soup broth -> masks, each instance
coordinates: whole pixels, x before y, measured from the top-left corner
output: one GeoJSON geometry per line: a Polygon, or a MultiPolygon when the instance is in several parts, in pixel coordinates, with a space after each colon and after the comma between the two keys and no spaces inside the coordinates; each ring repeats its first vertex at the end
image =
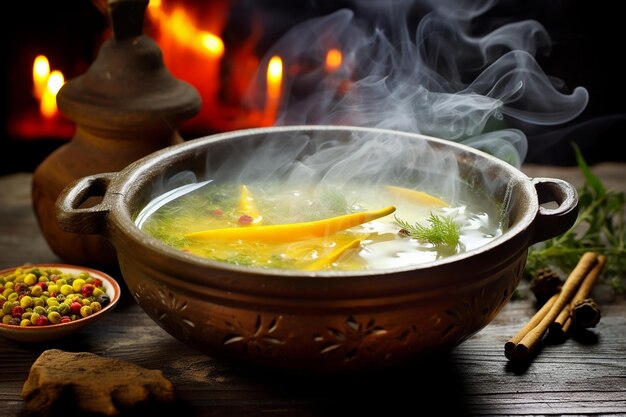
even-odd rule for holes
{"type": "Polygon", "coordinates": [[[391,185],[310,186],[295,188],[280,183],[268,184],[211,183],[180,192],[178,197],[149,204],[137,218],[136,223],[143,231],[168,245],[197,256],[243,266],[300,270],[371,270],[404,267],[427,262],[479,247],[501,235],[502,229],[495,205],[481,202],[481,208],[468,202],[451,204],[431,194],[391,185]]]}

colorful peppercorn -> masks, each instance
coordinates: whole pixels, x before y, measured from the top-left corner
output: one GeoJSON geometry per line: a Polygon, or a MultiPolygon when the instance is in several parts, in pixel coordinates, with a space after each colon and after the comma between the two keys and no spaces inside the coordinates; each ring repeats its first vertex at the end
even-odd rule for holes
{"type": "Polygon", "coordinates": [[[80,315],[83,317],[91,316],[90,315],[94,313],[89,305],[85,305],[81,307],[80,311],[80,315]]]}
{"type": "Polygon", "coordinates": [[[91,296],[93,294],[95,287],[91,284],[86,283],[86,284],[83,285],[80,290],[83,296],[83,297],[87,298],[91,296]]]}
{"type": "Polygon", "coordinates": [[[75,301],[76,302],[72,302],[70,306],[70,310],[71,314],[77,315],[80,314],[80,310],[82,307],[82,303],[75,301]]]}
{"type": "Polygon", "coordinates": [[[24,267],[0,276],[0,319],[3,324],[19,326],[43,326],[67,323],[87,317],[99,311],[111,302],[103,284],[102,280],[92,277],[85,270],[74,275],[54,269],[32,268],[28,269],[24,267]]]}

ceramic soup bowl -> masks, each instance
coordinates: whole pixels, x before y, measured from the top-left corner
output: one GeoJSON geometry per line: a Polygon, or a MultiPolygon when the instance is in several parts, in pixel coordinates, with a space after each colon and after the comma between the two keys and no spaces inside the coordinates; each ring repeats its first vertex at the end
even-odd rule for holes
{"type": "Polygon", "coordinates": [[[489,324],[511,297],[520,282],[530,246],[565,232],[575,223],[578,207],[576,188],[564,181],[551,178],[530,178],[508,163],[475,149],[457,143],[416,134],[377,129],[337,126],[291,126],[242,130],[198,138],[157,151],[116,172],[98,174],[80,179],[65,188],[56,203],[57,220],[63,229],[76,234],[102,234],[114,245],[123,277],[136,301],[158,325],[180,341],[215,357],[282,369],[317,372],[349,372],[357,370],[392,367],[454,348],[489,324]],[[357,181],[375,184],[394,182],[412,188],[438,192],[453,202],[468,197],[491,207],[502,226],[501,233],[483,245],[416,264],[350,271],[324,270],[288,270],[232,264],[206,258],[175,248],[141,230],[136,221],[147,205],[169,192],[204,181],[237,182],[283,178],[290,181],[357,181]],[[86,206],[83,202],[97,198],[99,202],[86,206]]]}

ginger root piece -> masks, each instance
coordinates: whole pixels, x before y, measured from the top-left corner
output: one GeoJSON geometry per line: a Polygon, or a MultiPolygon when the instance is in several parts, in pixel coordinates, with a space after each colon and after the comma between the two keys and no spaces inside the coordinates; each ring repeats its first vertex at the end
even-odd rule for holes
{"type": "Polygon", "coordinates": [[[43,352],[33,364],[22,390],[22,397],[26,402],[26,409],[46,416],[60,401],[71,401],[73,407],[84,412],[112,416],[117,415],[137,405],[143,405],[153,402],[168,403],[174,401],[174,391],[172,382],[164,377],[160,370],[149,370],[125,361],[106,358],[87,352],[67,352],[56,349],[50,349],[43,352]]]}

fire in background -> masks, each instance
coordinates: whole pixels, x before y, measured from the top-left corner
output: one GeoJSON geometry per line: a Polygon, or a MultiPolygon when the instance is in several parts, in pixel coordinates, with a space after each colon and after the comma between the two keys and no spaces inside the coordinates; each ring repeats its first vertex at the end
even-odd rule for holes
{"type": "MultiPolygon", "coordinates": [[[[151,0],[146,17],[146,34],[157,40],[163,51],[165,63],[175,76],[192,83],[201,93],[206,104],[199,115],[180,128],[184,136],[191,137],[237,128],[291,122],[280,115],[283,107],[298,108],[298,100],[311,94],[311,85],[302,80],[294,82],[298,75],[312,75],[313,70],[344,74],[351,62],[348,52],[327,44],[325,58],[340,64],[326,64],[304,60],[295,61],[281,51],[268,55],[274,44],[292,29],[305,22],[334,13],[344,7],[358,9],[358,2],[343,1],[319,2],[315,6],[294,4],[298,2],[219,1],[207,2],[187,0],[151,0]],[[271,59],[282,64],[279,72],[268,78],[271,59]]],[[[41,111],[41,99],[33,93],[34,85],[32,73],[35,58],[40,54],[48,58],[51,71],[59,70],[68,80],[83,73],[94,59],[100,43],[110,35],[105,12],[106,1],[96,0],[79,5],[43,2],[35,10],[30,6],[17,4],[19,15],[28,16],[19,27],[9,33],[7,43],[10,66],[5,67],[6,104],[4,140],[70,139],[73,127],[57,115],[50,131],[35,131],[31,136],[10,129],[16,120],[28,118],[25,114],[36,112],[46,120],[41,111]]],[[[599,12],[590,9],[584,13],[574,5],[558,9],[554,6],[519,5],[513,10],[505,10],[493,1],[495,13],[506,21],[507,13],[516,19],[537,18],[554,38],[551,50],[537,58],[550,75],[565,79],[565,85],[590,87],[591,100],[582,115],[588,123],[583,123],[583,134],[568,123],[565,130],[542,126],[524,126],[532,138],[557,132],[558,139],[552,138],[534,149],[531,145],[528,156],[533,160],[547,158],[549,148],[558,145],[566,150],[568,138],[597,149],[595,142],[602,140],[599,133],[614,134],[616,125],[623,125],[624,105],[619,99],[617,109],[601,107],[614,104],[624,83],[612,84],[617,77],[610,74],[620,66],[602,64],[597,61],[614,56],[610,42],[615,25],[602,12],[603,25],[596,25],[580,19],[593,19],[599,12]],[[595,70],[595,66],[603,67],[601,73],[595,70]]],[[[408,11],[418,17],[430,3],[422,1],[408,11]]],[[[335,91],[342,95],[353,80],[349,78],[335,91]]],[[[594,156],[587,151],[588,159],[593,162],[594,156]]],[[[311,112],[311,123],[318,116],[311,112]]],[[[371,17],[364,12],[356,17],[371,17]]]]}

